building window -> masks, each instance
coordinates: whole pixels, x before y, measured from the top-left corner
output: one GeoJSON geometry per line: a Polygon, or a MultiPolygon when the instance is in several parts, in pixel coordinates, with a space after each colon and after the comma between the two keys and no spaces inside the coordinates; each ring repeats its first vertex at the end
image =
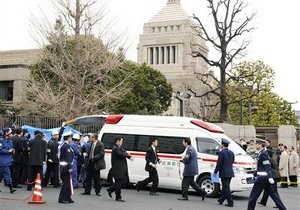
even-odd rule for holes
{"type": "Polygon", "coordinates": [[[152,27],[152,32],[155,32],[155,27],[152,27]]]}
{"type": "Polygon", "coordinates": [[[13,101],[13,81],[0,81],[0,100],[7,101],[13,101]]]}

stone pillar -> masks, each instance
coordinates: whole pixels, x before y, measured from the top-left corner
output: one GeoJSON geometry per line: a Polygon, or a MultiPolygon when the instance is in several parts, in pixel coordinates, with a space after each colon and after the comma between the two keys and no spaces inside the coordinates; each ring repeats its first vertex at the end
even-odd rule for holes
{"type": "Polygon", "coordinates": [[[294,146],[296,149],[296,130],[294,126],[290,125],[280,125],[278,129],[278,143],[281,143],[287,146],[287,147],[292,146],[294,146]]]}

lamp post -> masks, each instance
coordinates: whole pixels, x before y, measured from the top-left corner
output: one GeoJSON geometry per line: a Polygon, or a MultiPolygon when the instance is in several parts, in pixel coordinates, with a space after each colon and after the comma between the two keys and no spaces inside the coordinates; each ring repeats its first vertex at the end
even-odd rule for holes
{"type": "Polygon", "coordinates": [[[184,115],[184,101],[182,97],[181,98],[181,94],[180,91],[177,91],[175,95],[174,93],[174,97],[179,100],[179,104],[180,112],[179,113],[182,118],[184,115]]]}

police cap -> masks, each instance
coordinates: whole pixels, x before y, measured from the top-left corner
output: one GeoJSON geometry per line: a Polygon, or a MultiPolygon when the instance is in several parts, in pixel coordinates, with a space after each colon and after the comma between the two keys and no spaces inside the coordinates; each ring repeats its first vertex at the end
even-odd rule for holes
{"type": "Polygon", "coordinates": [[[256,144],[260,144],[264,146],[265,146],[266,142],[265,140],[261,139],[256,139],[256,144]]]}
{"type": "Polygon", "coordinates": [[[75,140],[73,141],[80,140],[80,135],[77,133],[73,134],[73,135],[72,139],[75,140]]]}
{"type": "Polygon", "coordinates": [[[66,131],[68,132],[63,133],[62,137],[63,135],[63,137],[72,136],[72,132],[70,131],[66,131]]]}
{"type": "Polygon", "coordinates": [[[3,130],[3,134],[7,136],[8,135],[12,133],[12,129],[10,128],[4,128],[3,130]]]}
{"type": "Polygon", "coordinates": [[[44,134],[40,131],[38,130],[35,130],[34,133],[34,135],[42,135],[44,134]]]}
{"type": "Polygon", "coordinates": [[[226,145],[230,144],[230,143],[227,139],[223,138],[221,138],[221,144],[226,145]]]}

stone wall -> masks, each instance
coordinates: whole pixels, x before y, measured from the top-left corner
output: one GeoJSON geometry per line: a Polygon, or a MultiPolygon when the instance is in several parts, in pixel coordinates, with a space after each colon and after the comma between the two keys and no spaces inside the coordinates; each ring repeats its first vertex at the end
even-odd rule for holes
{"type": "Polygon", "coordinates": [[[26,91],[26,78],[28,78],[30,72],[29,67],[37,62],[41,53],[41,49],[30,49],[26,50],[22,50],[2,51],[0,53],[0,81],[13,81],[13,102],[8,101],[4,101],[1,103],[16,105],[25,101],[26,99],[25,95],[26,91]]]}

